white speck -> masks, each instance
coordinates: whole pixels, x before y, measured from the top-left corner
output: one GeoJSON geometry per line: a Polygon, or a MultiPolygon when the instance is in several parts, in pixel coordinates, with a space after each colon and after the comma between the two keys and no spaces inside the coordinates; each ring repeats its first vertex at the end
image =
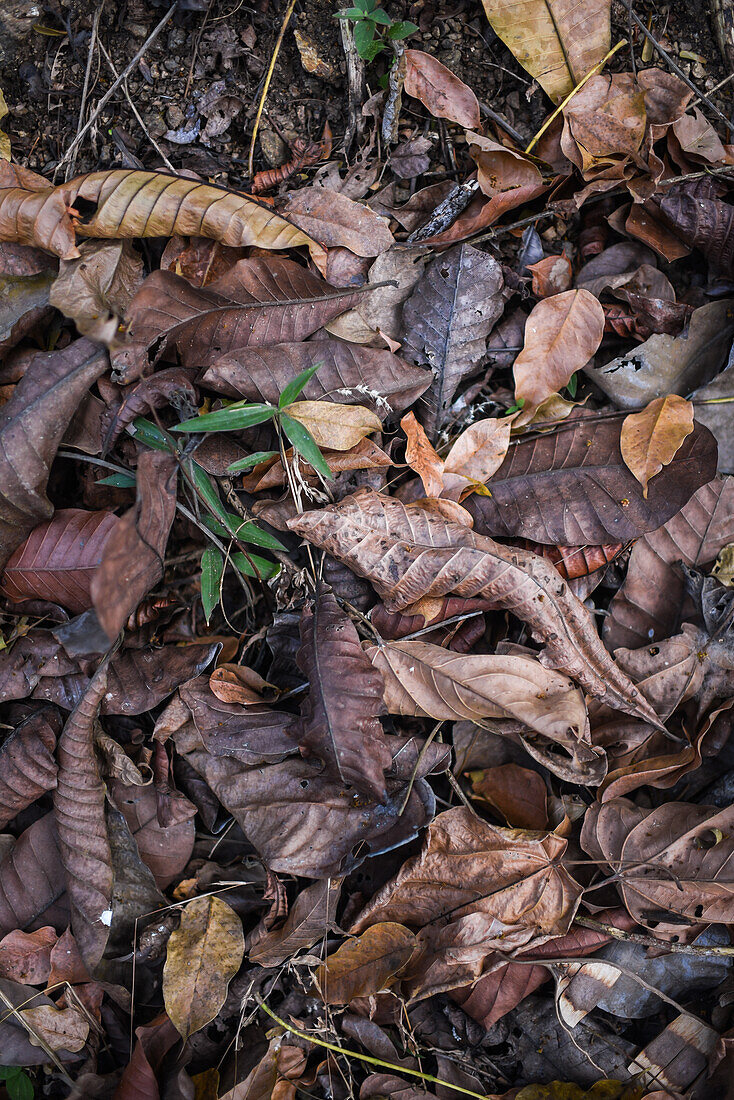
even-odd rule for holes
{"type": "Polygon", "coordinates": [[[102,912],[99,919],[105,926],[110,927],[112,920],[112,910],[108,909],[102,912]]]}

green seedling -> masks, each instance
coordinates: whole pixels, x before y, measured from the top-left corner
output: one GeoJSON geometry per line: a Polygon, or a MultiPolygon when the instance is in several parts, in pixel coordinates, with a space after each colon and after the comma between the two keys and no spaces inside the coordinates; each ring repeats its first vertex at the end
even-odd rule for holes
{"type": "Polygon", "coordinates": [[[354,6],[337,12],[336,18],[347,20],[353,23],[353,32],[355,47],[360,57],[367,62],[372,62],[379,53],[389,48],[390,42],[403,40],[418,31],[418,27],[410,21],[393,21],[385,10],[378,6],[378,0],[355,0],[354,6]]]}

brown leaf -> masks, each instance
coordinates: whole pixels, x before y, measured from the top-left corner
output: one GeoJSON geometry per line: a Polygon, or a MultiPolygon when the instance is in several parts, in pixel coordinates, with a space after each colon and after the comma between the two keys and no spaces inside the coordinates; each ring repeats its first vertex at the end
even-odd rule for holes
{"type": "Polygon", "coordinates": [[[721,199],[699,194],[682,184],[669,189],[659,201],[659,209],[665,224],[671,228],[687,245],[700,251],[715,272],[730,277],[734,272],[734,207],[721,199]]]}
{"type": "Polygon", "coordinates": [[[358,256],[375,257],[390,248],[394,241],[387,219],[378,215],[365,205],[354,201],[343,194],[324,188],[310,186],[287,193],[283,202],[279,204],[279,212],[311,238],[326,248],[345,247],[358,256]]]}
{"type": "MultiPolygon", "coordinates": [[[[288,381],[311,366],[319,365],[302,392],[302,398],[309,400],[334,400],[366,405],[377,396],[383,398],[396,413],[413,404],[431,382],[431,372],[410,365],[389,351],[361,347],[331,338],[319,338],[308,342],[276,344],[271,347],[242,349],[232,356],[221,356],[202,375],[202,384],[218,392],[237,398],[275,403],[288,381]]],[[[379,402],[375,411],[383,412],[379,402]]]]}
{"type": "Polygon", "coordinates": [[[166,962],[163,971],[163,995],[167,1013],[184,1040],[214,1019],[225,1001],[229,982],[239,969],[244,953],[244,939],[241,920],[230,906],[216,896],[194,898],[182,908],[180,927],[168,939],[166,962]]]}
{"type": "Polygon", "coordinates": [[[570,580],[589,576],[603,569],[618,557],[624,548],[624,543],[609,543],[598,545],[572,546],[554,546],[535,543],[527,541],[522,544],[525,548],[550,559],[563,578],[570,580]]]}
{"type": "Polygon", "coordinates": [[[0,357],[15,346],[25,337],[34,331],[47,318],[51,311],[49,296],[54,277],[54,272],[46,270],[32,275],[17,275],[0,273],[0,357]]]}
{"type": "Polygon", "coordinates": [[[244,706],[222,701],[211,690],[208,677],[203,676],[182,685],[180,689],[181,698],[190,711],[198,734],[204,747],[214,756],[232,756],[244,763],[254,765],[281,760],[295,751],[297,743],[292,731],[296,717],[286,712],[280,712],[265,704],[244,706]]]}
{"type": "Polygon", "coordinates": [[[0,977],[24,984],[35,985],[43,985],[47,982],[51,969],[51,950],[59,938],[53,928],[46,926],[28,934],[20,930],[11,931],[0,940],[0,977]]]}
{"type": "Polygon", "coordinates": [[[63,350],[35,357],[11,398],[0,411],[0,566],[4,563],[38,523],[51,517],[53,509],[46,495],[46,486],[51,464],[72,417],[88,388],[104,371],[108,364],[107,352],[85,339],[80,339],[63,350]]]}
{"type": "Polygon", "coordinates": [[[683,576],[676,563],[681,560],[687,565],[702,568],[713,562],[722,548],[734,541],[734,478],[715,479],[701,487],[683,508],[658,529],[640,539],[633,548],[625,581],[612,600],[609,615],[605,620],[603,633],[606,645],[612,650],[624,646],[634,649],[670,635],[678,623],[684,596],[683,576]]]}
{"type": "Polygon", "coordinates": [[[555,835],[530,834],[489,825],[463,806],[439,814],[431,825],[422,851],[404,864],[395,877],[381,888],[355,920],[350,930],[356,934],[380,921],[394,921],[420,929],[417,942],[423,953],[411,963],[412,984],[424,994],[430,989],[453,988],[478,975],[483,962],[494,947],[506,952],[568,932],[582,890],[560,862],[567,843],[555,835]]]}
{"type": "MultiPolygon", "coordinates": [[[[32,1018],[24,1020],[22,1014],[25,1010],[42,1008],[55,1010],[53,1002],[46,996],[28,986],[4,979],[0,979],[0,993],[2,994],[3,1012],[0,1018],[0,1048],[3,1053],[3,1060],[6,1065],[41,1066],[49,1062],[49,1056],[34,1036],[32,1030],[32,1018]]],[[[61,1051],[59,1056],[66,1061],[72,1056],[61,1051]]]]}
{"type": "Polygon", "coordinates": [[[267,1051],[243,1080],[221,1096],[221,1100],[296,1100],[296,1086],[305,1068],[306,1056],[303,1050],[283,1042],[281,1035],[271,1040],[267,1051]]]}
{"type": "Polygon", "coordinates": [[[597,298],[583,290],[573,290],[555,295],[540,302],[534,307],[526,323],[524,345],[514,363],[515,395],[517,401],[525,401],[516,425],[527,423],[544,400],[564,387],[576,371],[582,369],[595,353],[602,339],[604,328],[604,312],[597,298]]]}
{"type": "Polygon", "coordinates": [[[424,430],[411,411],[401,419],[400,425],[406,436],[406,463],[421,479],[427,497],[441,497],[444,485],[444,463],[429,440],[424,430]]]}
{"type": "Polygon", "coordinates": [[[92,969],[101,959],[108,937],[112,914],[113,877],[110,847],[105,819],[105,787],[101,780],[94,751],[94,727],[107,686],[108,670],[105,661],[95,674],[63,728],[58,747],[59,770],[54,798],[54,810],[61,860],[65,873],[73,932],[83,959],[92,969]]]}
{"type": "Polygon", "coordinates": [[[76,615],[92,607],[91,586],[111,535],[120,522],[113,512],[105,511],[92,512],[74,508],[58,510],[52,519],[35,527],[24,543],[15,550],[8,561],[0,583],[0,591],[11,600],[18,602],[30,599],[42,599],[59,604],[76,615]]]}
{"type": "Polygon", "coordinates": [[[159,802],[155,788],[151,785],[127,785],[114,778],[109,785],[111,799],[123,815],[134,838],[141,858],[151,871],[159,888],[163,890],[180,875],[188,863],[193,851],[195,835],[194,819],[197,808],[179,792],[172,792],[174,804],[171,820],[164,826],[159,822],[159,802]]]}
{"type": "Polygon", "coordinates": [[[310,878],[323,878],[348,872],[368,855],[376,855],[414,838],[433,814],[434,798],[423,777],[434,769],[446,768],[446,747],[434,745],[418,760],[420,744],[411,739],[396,738],[387,740],[393,752],[393,766],[388,776],[388,796],[385,804],[372,803],[334,783],[306,761],[294,758],[264,767],[247,768],[232,758],[216,758],[200,751],[189,752],[185,759],[201,774],[222,804],[231,812],[268,867],[274,871],[295,874],[310,878]],[[416,778],[407,805],[403,810],[407,784],[416,769],[416,778]]]}
{"type": "Polygon", "coordinates": [[[570,260],[564,255],[552,255],[543,258],[535,263],[527,266],[532,276],[532,291],[535,296],[541,298],[547,298],[568,291],[573,283],[573,270],[570,260]]]}
{"type": "Polygon", "coordinates": [[[248,957],[251,962],[264,967],[275,967],[304,948],[310,947],[330,932],[339,930],[335,920],[337,906],[343,879],[328,878],[307,887],[299,892],[284,924],[280,928],[272,929],[256,941],[255,945],[248,950],[248,957]]]}
{"type": "Polygon", "coordinates": [[[433,239],[432,243],[448,243],[454,240],[460,240],[495,222],[504,214],[540,196],[548,187],[536,163],[525,155],[477,133],[471,133],[466,135],[470,153],[477,164],[477,179],[482,192],[490,200],[484,203],[478,195],[447,231],[433,239]]]}
{"type": "Polygon", "coordinates": [[[473,495],[465,502],[480,532],[495,536],[518,537],[555,545],[601,544],[612,541],[626,542],[659,527],[681,509],[701,485],[714,476],[716,467],[716,443],[709,431],[697,424],[673,460],[652,483],[645,501],[639,484],[624,464],[619,446],[620,421],[581,417],[555,432],[515,444],[489,484],[490,496],[473,495]]]}
{"type": "Polygon", "coordinates": [[[192,381],[192,374],[184,369],[175,367],[159,371],[124,390],[121,402],[117,405],[106,409],[102,416],[101,430],[102,438],[102,453],[107,453],[125,429],[137,417],[170,403],[175,404],[187,401],[195,406],[197,393],[192,381]]]}
{"type": "Polygon", "coordinates": [[[453,444],[445,460],[443,479],[443,496],[455,500],[462,500],[473,491],[477,491],[500,467],[508,451],[513,417],[481,419],[465,429],[453,444]]]}
{"type": "Polygon", "coordinates": [[[81,334],[104,343],[110,343],[116,335],[120,321],[143,279],[143,265],[141,256],[125,241],[99,243],[88,241],[81,244],[79,258],[61,261],[59,273],[50,291],[50,304],[72,319],[81,334]]]}
{"type": "Polygon", "coordinates": [[[429,266],[403,307],[404,355],[417,365],[428,365],[436,376],[424,397],[425,412],[422,418],[429,437],[434,437],[446,421],[451,400],[461,380],[476,372],[486,346],[486,339],[502,312],[504,282],[500,266],[492,257],[468,245],[460,245],[444,253],[429,266]]]}
{"type": "Polygon", "coordinates": [[[20,1009],[20,1016],[29,1026],[34,1034],[43,1040],[47,1048],[56,1052],[66,1050],[77,1053],[85,1046],[89,1031],[89,1024],[79,1010],[74,1007],[59,1008],[54,1005],[41,1005],[37,1007],[20,1009]]]}
{"type": "MultiPolygon", "coordinates": [[[[388,454],[365,437],[349,451],[334,451],[326,449],[322,451],[323,457],[333,474],[358,470],[385,470],[393,465],[393,461],[388,454]]],[[[243,476],[241,483],[243,488],[252,492],[261,492],[287,483],[287,477],[282,460],[279,456],[273,460],[271,465],[266,463],[254,469],[252,474],[243,476]]],[[[310,484],[322,484],[315,470],[303,459],[299,457],[299,470],[305,480],[310,484]]],[[[294,453],[293,447],[285,450],[286,462],[292,461],[294,453]]]]}
{"type": "Polygon", "coordinates": [[[617,798],[591,807],[587,812],[581,836],[582,847],[590,854],[609,862],[617,872],[621,897],[630,914],[640,923],[654,929],[656,937],[664,939],[684,933],[686,938],[697,935],[708,922],[731,922],[732,866],[732,806],[721,809],[672,801],[653,809],[639,808],[626,799],[617,798]]]}
{"type": "Polygon", "coordinates": [[[147,347],[159,340],[158,351],[169,345],[177,348],[184,366],[205,366],[242,349],[302,340],[357,302],[359,295],[350,289],[336,289],[291,260],[253,258],[238,262],[229,272],[204,288],[196,288],[171,272],[155,271],[145,281],[131,302],[127,315],[128,331],[134,347],[147,347]]]}
{"type": "Polygon", "coordinates": [[[480,109],[476,96],[471,89],[433,56],[418,50],[407,49],[404,54],[406,65],[404,88],[405,94],[419,99],[434,117],[444,118],[468,129],[476,129],[480,124],[480,109]]]}
{"type": "Polygon", "coordinates": [[[673,394],[653,401],[641,412],[628,415],[622,423],[620,438],[620,449],[625,463],[643,487],[643,498],[648,499],[648,481],[670,463],[686,438],[694,429],[694,409],[691,403],[673,394]]]}
{"type": "Polygon", "coordinates": [[[381,417],[363,405],[342,404],[324,401],[311,401],[299,400],[288,405],[288,414],[305,426],[311,434],[318,447],[339,451],[348,451],[360,443],[366,436],[382,429],[381,417]]]}
{"type": "Polygon", "coordinates": [[[593,180],[599,169],[609,170],[612,165],[624,164],[629,158],[639,164],[642,159],[639,154],[645,136],[647,121],[644,90],[639,86],[631,73],[595,75],[575,94],[563,110],[565,123],[561,141],[561,150],[580,170],[586,179],[593,180]]]}
{"type": "Polygon", "coordinates": [[[125,1066],[112,1100],[160,1100],[157,1076],[166,1055],[180,1040],[180,1035],[166,1014],[162,1013],[150,1023],[135,1029],[136,1041],[129,1063],[125,1066]]]}
{"type": "Polygon", "coordinates": [[[57,714],[52,708],[44,708],[29,715],[7,738],[0,748],[0,828],[4,828],[19,812],[31,804],[45,792],[53,789],[56,785],[57,768],[54,756],[57,735],[62,727],[57,714]]]}
{"type": "Polygon", "coordinates": [[[178,465],[175,458],[169,453],[145,449],[139,456],[137,471],[137,504],[119,520],[106,542],[100,563],[91,581],[91,595],[99,622],[111,641],[115,639],[140,602],[163,575],[163,558],[175,512],[178,465]]]}
{"type": "Polygon", "coordinates": [[[0,863],[0,934],[4,935],[18,928],[27,929],[52,924],[58,929],[66,927],[69,918],[65,895],[65,878],[59,850],[53,813],[49,813],[36,821],[22,833],[11,850],[0,863]]]}
{"type": "Polygon", "coordinates": [[[528,657],[494,654],[471,655],[457,654],[420,640],[385,643],[367,650],[373,662],[382,673],[385,683],[385,702],[390,713],[433,718],[437,721],[470,720],[481,725],[487,718],[511,718],[573,751],[576,742],[589,740],[585,705],[582,693],[565,677],[542,666],[539,662],[528,657]]]}
{"type": "Polygon", "coordinates": [[[542,558],[513,548],[504,547],[417,505],[405,506],[399,502],[366,491],[316,512],[306,513],[289,522],[289,528],[346,563],[354,572],[366,577],[382,597],[389,611],[403,609],[422,596],[456,595],[491,599],[495,607],[510,610],[529,625],[534,636],[547,645],[545,661],[575,678],[587,690],[627,713],[650,720],[654,712],[628,679],[618,671],[605,652],[588,611],[569,592],[554,568],[542,558]]]}
{"type": "Polygon", "coordinates": [[[296,658],[299,668],[309,677],[310,691],[302,709],[303,715],[298,728],[298,742],[308,755],[314,754],[324,762],[326,774],[336,781],[352,785],[369,797],[381,801],[386,797],[385,772],[390,768],[392,759],[378,716],[384,712],[382,677],[373,667],[363,650],[355,627],[326,588],[319,585],[313,605],[304,608],[300,626],[301,645],[296,658]]]}
{"type": "Polygon", "coordinates": [[[606,54],[610,45],[610,0],[594,0],[580,11],[577,7],[562,0],[493,0],[483,0],[487,17],[495,33],[500,37],[523,67],[539,82],[546,93],[557,102],[570,92],[606,54]]]}
{"type": "Polygon", "coordinates": [[[315,980],[325,1004],[347,1004],[356,997],[372,996],[394,984],[401,971],[405,969],[416,949],[416,937],[410,930],[398,923],[386,922],[374,924],[355,939],[347,941],[318,968],[315,980]]]}
{"type": "Polygon", "coordinates": [[[268,249],[286,249],[307,245],[319,259],[324,253],[309,237],[273,211],[272,207],[255,199],[195,180],[154,172],[119,170],[98,172],[78,177],[55,188],[50,185],[41,190],[39,183],[20,176],[14,165],[16,180],[12,179],[7,168],[0,176],[0,235],[5,240],[40,247],[65,259],[72,259],[80,255],[75,243],[75,230],[82,236],[104,238],[168,237],[178,234],[195,233],[234,247],[254,245],[268,249]],[[91,217],[77,214],[73,204],[80,199],[96,207],[91,217]],[[20,190],[33,182],[32,189],[20,190]]]}
{"type": "Polygon", "coordinates": [[[538,773],[511,763],[484,771],[470,773],[473,793],[491,805],[504,818],[510,827],[542,831],[549,829],[546,784],[538,773]]]}

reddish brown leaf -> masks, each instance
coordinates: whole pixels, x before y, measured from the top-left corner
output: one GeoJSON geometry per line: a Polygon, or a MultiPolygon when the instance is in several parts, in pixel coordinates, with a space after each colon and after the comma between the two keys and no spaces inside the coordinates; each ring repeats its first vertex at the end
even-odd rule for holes
{"type": "Polygon", "coordinates": [[[117,636],[138,604],[163,575],[163,559],[170,529],[175,514],[178,465],[174,457],[164,452],[144,450],[139,457],[137,472],[137,503],[118,523],[106,542],[101,562],[91,581],[91,593],[98,619],[111,641],[117,636]]]}
{"type": "Polygon", "coordinates": [[[109,538],[119,522],[114,513],[107,511],[90,512],[75,508],[59,510],[51,520],[35,527],[24,543],[15,550],[5,567],[0,588],[4,595],[17,602],[29,599],[43,599],[59,604],[75,614],[88,610],[92,606],[91,587],[93,578],[101,561],[109,538]]]}
{"type": "Polygon", "coordinates": [[[448,119],[468,129],[476,129],[480,123],[479,103],[473,91],[433,56],[418,50],[408,49],[404,53],[406,65],[404,88],[405,94],[419,99],[434,117],[448,119]]]}
{"type": "Polygon", "coordinates": [[[551,560],[562,577],[569,580],[588,576],[604,568],[618,556],[624,548],[624,543],[608,543],[600,545],[568,546],[552,546],[525,540],[521,544],[526,548],[551,560]]]}
{"type": "Polygon", "coordinates": [[[59,850],[54,815],[50,813],[36,821],[22,833],[9,853],[0,863],[0,934],[4,935],[18,928],[29,930],[51,924],[59,930],[67,926],[69,917],[65,893],[65,876],[59,850]]]}
{"type": "Polygon", "coordinates": [[[180,1035],[166,1014],[162,1013],[153,1020],[150,1024],[136,1028],[136,1043],[129,1062],[123,1071],[122,1076],[114,1094],[113,1100],[160,1100],[157,1076],[166,1055],[180,1040],[180,1035]]]}
{"type": "Polygon", "coordinates": [[[44,985],[48,979],[51,971],[51,951],[59,938],[53,928],[46,926],[34,932],[28,933],[18,930],[9,933],[0,940],[0,977],[24,984],[35,985],[44,985]]]}
{"type": "Polygon", "coordinates": [[[547,808],[547,789],[542,777],[538,773],[511,763],[495,768],[470,774],[474,795],[488,802],[505,820],[510,827],[542,831],[549,827],[547,808]]]}
{"type": "Polygon", "coordinates": [[[164,826],[159,819],[159,801],[153,785],[127,785],[118,780],[112,780],[109,785],[111,798],[124,817],[137,846],[141,858],[151,871],[159,888],[163,890],[182,873],[192,855],[195,834],[194,819],[196,807],[180,793],[173,791],[171,797],[173,804],[169,809],[169,820],[164,826]]]}
{"type": "Polygon", "coordinates": [[[416,949],[416,936],[400,923],[382,922],[370,926],[356,939],[348,940],[335,952],[329,956],[316,972],[316,983],[325,1004],[346,1004],[358,997],[372,996],[394,984],[398,975],[407,965],[416,949]]]}

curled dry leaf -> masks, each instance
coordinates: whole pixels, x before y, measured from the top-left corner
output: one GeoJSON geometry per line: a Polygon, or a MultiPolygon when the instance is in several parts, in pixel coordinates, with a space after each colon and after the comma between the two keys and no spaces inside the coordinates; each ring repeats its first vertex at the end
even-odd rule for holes
{"type": "Polygon", "coordinates": [[[477,165],[477,179],[482,192],[490,201],[480,205],[479,196],[442,236],[452,239],[452,233],[460,233],[459,239],[497,221],[500,216],[540,196],[548,188],[536,162],[525,155],[477,133],[469,133],[467,137],[470,153],[477,165]],[[462,220],[466,221],[462,230],[461,226],[462,220]]]}
{"type": "Polygon", "coordinates": [[[34,528],[24,543],[16,549],[8,561],[0,583],[0,590],[10,599],[16,602],[32,599],[42,599],[59,604],[77,615],[92,606],[91,588],[93,579],[103,557],[108,540],[120,521],[113,513],[108,511],[91,512],[81,509],[60,509],[49,521],[34,528]]]}
{"type": "Polygon", "coordinates": [[[100,563],[91,580],[91,595],[99,621],[110,640],[114,640],[142,599],[163,575],[163,558],[175,512],[178,465],[175,458],[166,452],[144,450],[139,457],[137,471],[137,501],[135,506],[120,519],[106,541],[100,563]]]}
{"type": "Polygon", "coordinates": [[[415,934],[402,924],[391,922],[381,922],[370,926],[357,938],[346,942],[319,967],[316,973],[316,983],[325,1004],[346,1004],[358,997],[370,997],[394,984],[400,973],[408,964],[417,947],[415,934]]]}
{"type": "Polygon", "coordinates": [[[385,772],[391,767],[392,757],[378,717],[384,711],[382,677],[375,669],[362,649],[356,629],[329,591],[319,585],[313,605],[305,608],[300,624],[301,646],[297,655],[298,666],[308,677],[311,691],[303,705],[303,716],[298,727],[298,742],[308,754],[314,754],[324,762],[326,773],[336,781],[354,785],[358,790],[379,801],[386,797],[385,772]]]}
{"type": "Polygon", "coordinates": [[[461,500],[473,491],[480,491],[482,485],[487,482],[500,467],[508,451],[513,417],[483,419],[469,426],[453,444],[445,460],[443,478],[443,496],[449,499],[461,500]]]}
{"type": "Polygon", "coordinates": [[[61,261],[59,273],[50,291],[50,304],[72,319],[81,335],[109,344],[116,335],[122,317],[143,279],[143,260],[126,240],[100,243],[88,241],[81,244],[79,259],[61,261]]]}
{"type": "Polygon", "coordinates": [[[81,699],[67,720],[59,740],[57,785],[54,795],[54,812],[58,834],[58,842],[71,912],[72,929],[81,954],[88,967],[93,968],[101,959],[108,938],[112,914],[113,871],[105,817],[105,787],[101,780],[94,751],[94,727],[107,686],[108,670],[105,661],[92,678],[81,699]]]}
{"type": "Polygon", "coordinates": [[[170,403],[178,409],[188,403],[194,407],[196,403],[196,391],[192,379],[192,373],[181,368],[175,367],[161,370],[125,390],[120,403],[107,408],[103,413],[101,419],[102,452],[107,453],[125,429],[137,417],[170,403]]]}
{"type": "Polygon", "coordinates": [[[427,497],[440,497],[444,487],[444,463],[429,440],[424,430],[411,411],[401,419],[400,425],[405,433],[407,441],[406,450],[406,463],[421,479],[427,497]]]}
{"type": "Polygon", "coordinates": [[[214,239],[233,247],[252,246],[267,249],[286,249],[307,245],[316,259],[321,259],[323,251],[313,240],[266,204],[247,196],[195,180],[153,172],[118,170],[98,172],[78,177],[54,188],[37,176],[7,166],[0,174],[0,235],[5,240],[39,247],[68,260],[79,256],[74,234],[98,238],[166,237],[191,234],[214,239]],[[91,216],[85,217],[77,212],[73,204],[79,200],[96,207],[91,216]]]}
{"type": "Polygon", "coordinates": [[[433,56],[418,50],[407,49],[404,54],[406,66],[404,89],[406,94],[420,100],[434,117],[447,119],[470,130],[480,126],[480,112],[478,100],[473,91],[433,56]]]}
{"type": "Polygon", "coordinates": [[[84,337],[61,351],[35,356],[11,398],[2,408],[0,415],[0,565],[4,563],[38,523],[51,517],[53,509],[45,493],[51,464],[71,420],[88,388],[104,371],[108,364],[107,352],[84,337]]]}
{"type": "Polygon", "coordinates": [[[526,323],[524,345],[514,363],[515,394],[517,401],[525,402],[515,426],[527,423],[542,402],[568,384],[573,374],[584,367],[593,356],[601,342],[604,330],[604,312],[598,299],[585,290],[570,290],[539,302],[533,309],[526,323]]]}
{"type": "Polygon", "coordinates": [[[500,37],[523,67],[539,82],[546,93],[557,102],[573,90],[595,65],[603,59],[610,46],[610,0],[594,0],[580,8],[567,0],[483,0],[486,15],[495,33],[500,37]]]}
{"type": "Polygon", "coordinates": [[[375,257],[390,248],[394,241],[387,219],[377,214],[364,204],[356,202],[345,195],[325,188],[307,187],[288,193],[279,207],[280,213],[325,248],[345,247],[358,256],[375,257]]]}
{"type": "Polygon", "coordinates": [[[425,412],[422,419],[429,436],[434,438],[447,419],[449,405],[460,382],[477,371],[491,329],[502,313],[504,280],[500,266],[491,256],[469,245],[460,245],[442,254],[428,268],[403,307],[404,355],[416,365],[429,365],[436,377],[424,396],[425,412]]]}
{"type": "Polygon", "coordinates": [[[270,347],[242,349],[232,356],[223,356],[207,368],[201,383],[227,396],[276,404],[285,385],[296,375],[314,366],[318,368],[303,388],[302,397],[308,400],[325,400],[359,404],[374,402],[378,413],[383,414],[386,405],[397,413],[415,402],[430,384],[431,372],[410,365],[390,351],[362,347],[331,338],[318,338],[307,342],[276,344],[270,347]]]}
{"type": "Polygon", "coordinates": [[[312,884],[299,893],[282,927],[268,931],[248,952],[249,962],[266,967],[278,966],[301,949],[310,947],[330,932],[338,928],[335,921],[336,911],[343,880],[339,878],[329,878],[312,884]]]}
{"type": "Polygon", "coordinates": [[[346,563],[355,572],[367,578],[382,597],[388,610],[403,610],[421,596],[455,595],[490,599],[495,607],[510,610],[528,624],[535,637],[546,644],[545,661],[576,679],[589,692],[607,701],[611,706],[658,724],[651,708],[631,682],[609,659],[586,608],[576,600],[551,564],[527,552],[505,547],[418,505],[405,506],[398,501],[364,491],[317,512],[304,514],[289,522],[289,528],[346,563]]]}
{"type": "Polygon", "coordinates": [[[61,724],[55,711],[51,708],[43,708],[23,721],[3,743],[0,749],[0,828],[4,828],[20,811],[30,805],[45,792],[53,789],[56,785],[57,768],[54,756],[56,740],[61,724]]]}
{"type": "Polygon", "coordinates": [[[716,441],[709,431],[697,423],[673,460],[650,485],[646,500],[640,486],[625,464],[620,451],[620,421],[582,417],[568,422],[549,434],[515,444],[489,484],[490,495],[473,495],[465,502],[480,532],[494,536],[519,537],[555,545],[603,544],[609,541],[627,542],[655,529],[675,515],[701,486],[715,476],[717,457],[716,441]]]}
{"type": "Polygon", "coordinates": [[[643,497],[647,499],[649,481],[671,462],[685,439],[694,429],[694,409],[691,403],[673,394],[653,401],[641,412],[628,415],[623,422],[620,437],[620,449],[625,463],[643,487],[643,497]]]}
{"type": "Polygon", "coordinates": [[[288,414],[306,427],[319,447],[339,451],[347,451],[359,444],[362,439],[373,432],[381,431],[382,425],[379,415],[362,405],[343,405],[338,403],[323,401],[295,401],[288,406],[288,414]]]}
{"type": "Polygon", "coordinates": [[[244,939],[241,920],[230,906],[216,896],[196,898],[182,907],[180,927],[169,937],[163,976],[163,996],[168,1016],[184,1040],[210,1022],[217,1014],[225,1001],[229,982],[239,969],[244,953],[244,939]]]}

